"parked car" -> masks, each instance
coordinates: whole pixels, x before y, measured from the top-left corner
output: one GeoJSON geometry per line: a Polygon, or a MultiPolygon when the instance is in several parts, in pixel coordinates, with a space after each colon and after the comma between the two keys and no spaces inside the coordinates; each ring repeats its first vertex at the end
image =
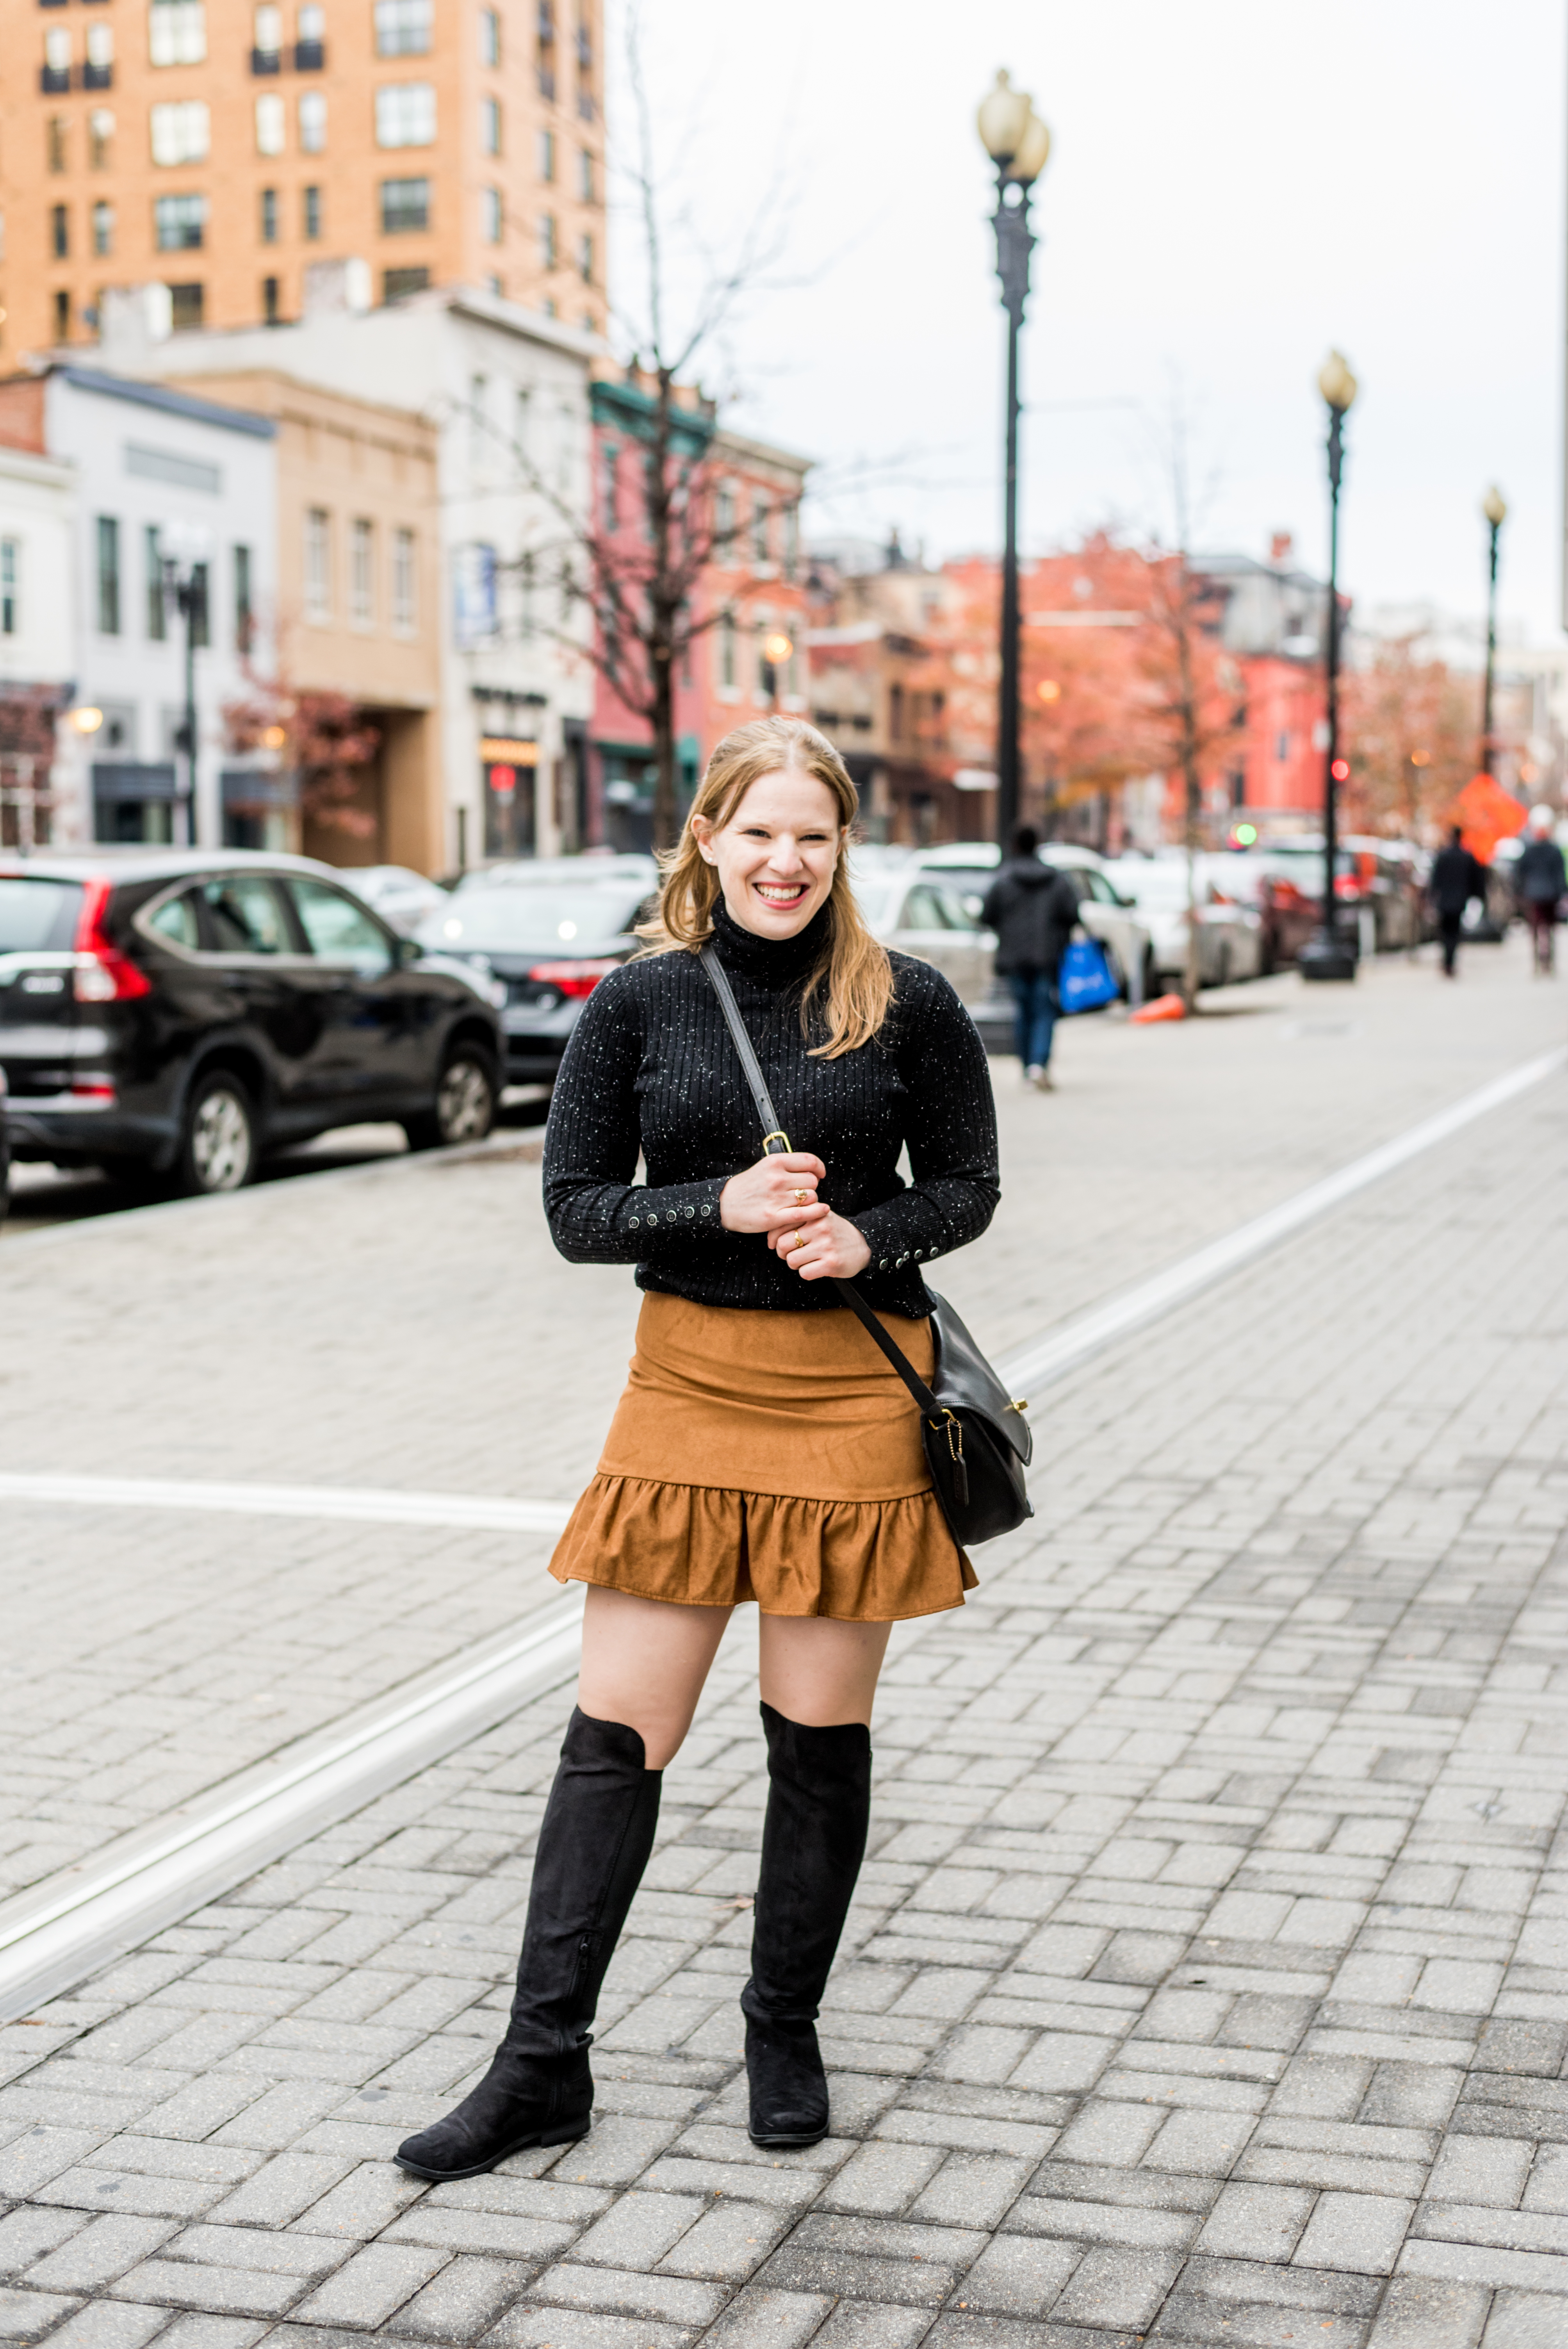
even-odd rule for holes
{"type": "Polygon", "coordinates": [[[957,888],[918,867],[860,870],[861,854],[857,851],[851,860],[851,885],[868,926],[883,945],[941,968],[966,1005],[975,1009],[990,996],[995,940],[980,924],[972,901],[957,888]]]}
{"type": "Polygon", "coordinates": [[[8,1211],[10,1196],[10,1152],[9,1122],[7,1111],[7,1091],[4,1070],[0,1066],[0,1224],[4,1221],[8,1211]]]}
{"type": "Polygon", "coordinates": [[[552,1081],[584,1001],[599,979],[638,949],[634,926],[653,907],[652,860],[639,860],[630,874],[588,867],[586,860],[573,860],[568,867],[511,865],[468,878],[443,906],[420,924],[415,937],[430,951],[454,956],[504,991],[501,1011],[506,1080],[513,1083],[552,1081]]]}
{"type": "MultiPolygon", "coordinates": [[[[1347,835],[1336,851],[1336,898],[1339,930],[1359,954],[1403,950],[1418,944],[1426,933],[1421,897],[1424,876],[1421,854],[1408,843],[1367,835],[1347,835]]],[[[1294,960],[1321,920],[1325,847],[1323,839],[1308,835],[1264,843],[1254,854],[1269,878],[1277,960],[1294,960]]]]}
{"type": "Polygon", "coordinates": [[[396,1120],[417,1148],[482,1138],[492,1122],[500,1080],[500,1030],[488,980],[458,960],[422,953],[342,886],[335,869],[310,860],[257,853],[147,848],[35,857],[0,865],[0,1060],[9,1086],[12,1145],[17,1157],[100,1167],[137,1185],[194,1193],[231,1192],[250,1180],[267,1149],[351,1123],[396,1120]]]}
{"type": "Polygon", "coordinates": [[[341,869],[340,879],[399,933],[411,934],[421,919],[445,904],[449,893],[440,884],[409,868],[389,864],[341,869]]]}
{"type": "MultiPolygon", "coordinates": [[[[1094,850],[1074,843],[1043,843],[1037,853],[1042,860],[1068,873],[1078,895],[1080,921],[1085,932],[1100,942],[1123,994],[1148,995],[1153,973],[1150,930],[1135,908],[1117,892],[1106,863],[1094,850]]],[[[1002,859],[995,842],[944,843],[913,853],[915,867],[939,875],[962,892],[965,905],[978,917],[984,896],[1002,859]]]]}
{"type": "MultiPolygon", "coordinates": [[[[1178,853],[1149,858],[1126,857],[1107,868],[1119,894],[1135,904],[1151,933],[1153,966],[1161,986],[1179,981],[1186,973],[1192,892],[1186,854],[1178,853]]],[[[1195,877],[1199,985],[1222,985],[1260,977],[1264,968],[1264,925],[1259,909],[1226,889],[1213,869],[1214,860],[1201,854],[1195,877]]]]}

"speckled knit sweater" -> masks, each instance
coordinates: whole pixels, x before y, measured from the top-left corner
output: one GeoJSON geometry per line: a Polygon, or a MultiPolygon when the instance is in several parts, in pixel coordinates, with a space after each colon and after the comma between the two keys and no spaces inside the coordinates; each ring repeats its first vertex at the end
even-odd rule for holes
{"type": "MultiPolygon", "coordinates": [[[[677,952],[638,959],[608,975],[589,997],[564,1058],[550,1112],[544,1155],[544,1203],[555,1245],[572,1261],[635,1263],[638,1286],[715,1306],[793,1310],[839,1308],[830,1281],[804,1282],[756,1235],[730,1233],[719,1224],[719,1196],[727,1180],[759,1157],[762,1132],[717,1000],[694,954],[677,952]],[[632,1185],[640,1154],[646,1161],[646,1185],[632,1185]]],[[[893,954],[896,1001],[877,1040],[836,1060],[810,1059],[799,1019],[799,991],[826,933],[826,908],[794,940],[765,941],[738,927],[720,905],[714,935],[785,1131],[797,1149],[815,1152],[828,1168],[820,1195],[862,1231],[873,1253],[859,1286],[878,1309],[919,1318],[932,1310],[920,1266],[976,1237],[988,1225],[999,1197],[995,1114],[985,1053],[975,1029],[946,978],[932,966],[893,954]],[[906,1143],[913,1184],[904,1185],[897,1165],[906,1143]]]]}

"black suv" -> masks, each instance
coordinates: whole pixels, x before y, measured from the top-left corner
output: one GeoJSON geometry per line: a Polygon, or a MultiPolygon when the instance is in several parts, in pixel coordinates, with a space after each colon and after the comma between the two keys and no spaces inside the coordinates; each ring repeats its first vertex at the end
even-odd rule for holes
{"type": "Polygon", "coordinates": [[[494,1118],[504,1052],[490,980],[459,960],[424,950],[390,930],[327,866],[307,859],[240,852],[148,849],[0,859],[0,1044],[13,1155],[68,1165],[93,1164],[139,1186],[194,1193],[233,1191],[250,1179],[266,1148],[365,1120],[400,1122],[416,1149],[483,1138],[494,1118]]]}

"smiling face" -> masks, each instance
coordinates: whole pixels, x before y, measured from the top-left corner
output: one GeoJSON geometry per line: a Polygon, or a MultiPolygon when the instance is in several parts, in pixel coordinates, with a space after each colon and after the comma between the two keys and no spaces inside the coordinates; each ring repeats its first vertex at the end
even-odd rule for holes
{"type": "Polygon", "coordinates": [[[828,785],[808,772],[785,768],[758,779],[744,793],[722,826],[695,814],[690,821],[703,860],[717,868],[727,910],[738,926],[764,938],[785,939],[804,928],[828,898],[843,839],[837,803],[828,785]]]}

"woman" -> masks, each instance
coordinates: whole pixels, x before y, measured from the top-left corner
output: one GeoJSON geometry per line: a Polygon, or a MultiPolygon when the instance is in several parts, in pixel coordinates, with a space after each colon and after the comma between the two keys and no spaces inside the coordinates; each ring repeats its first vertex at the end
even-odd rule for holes
{"type": "Polygon", "coordinates": [[[543,1193],[554,1242],[570,1260],[634,1263],[644,1297],[632,1369],[598,1468],[560,1541],[551,1572],[588,1584],[578,1698],[541,1829],[511,2021],[488,2075],[449,2116],[404,2143],[397,2159],[418,2177],[472,2177],[528,2145],[570,2142],[590,2127],[593,2089],[587,2053],[599,1988],[654,1841],[662,1772],[680,1747],[731,1610],[750,1599],[760,1606],[760,1692],[769,1775],[749,1981],[743,1992],[752,2137],[761,2146],[810,2145],[828,2131],[828,2095],[813,2023],[857,1878],[869,1822],[872,1701],[892,1621],[959,1605],[975,1578],[938,1509],[907,1392],[829,1284],[855,1278],[923,1377],[934,1356],[921,1265],[984,1231],[998,1200],[995,1118],[979,1037],[945,979],[930,966],[889,954],[864,929],[844,868],[858,794],[831,744],[803,721],[772,717],[736,730],[716,749],[663,885],[652,952],[609,975],[589,999],[562,1064],[548,1124],[543,1193]],[[780,1116],[801,1148],[769,1157],[736,1049],[696,950],[711,940],[723,962],[780,1116]],[[914,1181],[906,1189],[896,1166],[906,1143],[914,1181]]]}

